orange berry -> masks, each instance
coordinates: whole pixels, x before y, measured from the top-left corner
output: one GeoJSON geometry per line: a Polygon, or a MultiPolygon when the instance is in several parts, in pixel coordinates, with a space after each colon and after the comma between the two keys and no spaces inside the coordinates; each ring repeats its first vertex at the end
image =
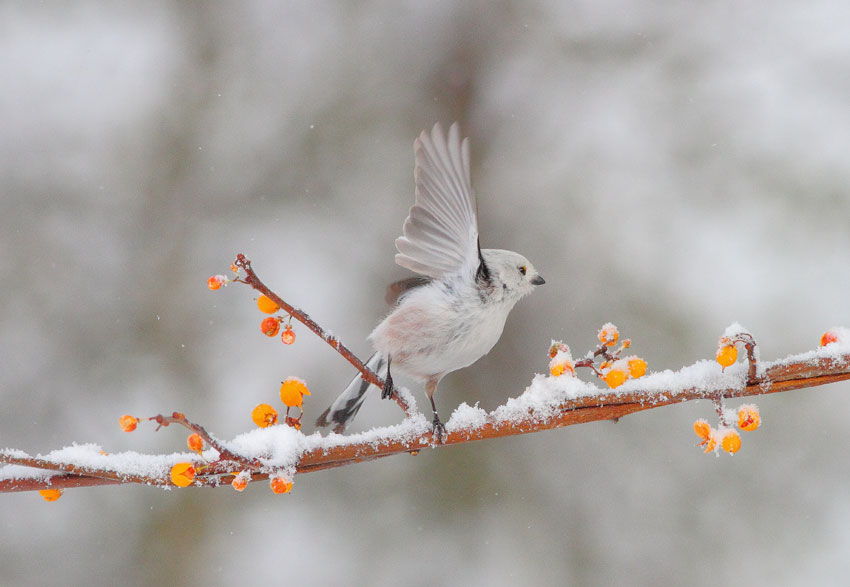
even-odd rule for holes
{"type": "Polygon", "coordinates": [[[221,286],[225,284],[227,280],[225,276],[221,275],[215,275],[208,278],[207,285],[210,290],[218,290],[221,286]]]}
{"type": "Polygon", "coordinates": [[[139,421],[136,417],[129,415],[122,415],[119,420],[119,425],[123,431],[127,432],[131,432],[135,430],[139,421]]]}
{"type": "Polygon", "coordinates": [[[280,393],[281,400],[287,407],[299,407],[303,405],[303,395],[311,395],[305,383],[297,377],[289,377],[281,384],[280,393]]]}
{"type": "Polygon", "coordinates": [[[758,408],[753,404],[746,404],[739,407],[738,412],[738,427],[745,431],[755,431],[760,425],[760,416],[758,408]]]}
{"type": "Polygon", "coordinates": [[[829,344],[839,342],[839,337],[837,333],[832,330],[827,330],[822,336],[820,342],[821,347],[825,346],[829,344]]]}
{"type": "Polygon", "coordinates": [[[296,336],[292,329],[291,325],[287,325],[281,335],[281,339],[284,344],[290,345],[294,343],[296,336]]]}
{"type": "Polygon", "coordinates": [[[553,377],[557,377],[566,374],[575,375],[575,368],[572,362],[566,361],[567,362],[561,361],[557,362],[550,363],[550,373],[553,377]]]}
{"type": "Polygon", "coordinates": [[[239,273],[239,269],[236,265],[235,263],[231,263],[230,268],[230,269],[233,273],[237,274],[239,273]]]}
{"type": "Polygon", "coordinates": [[[694,422],[694,431],[698,437],[704,440],[708,440],[711,433],[711,428],[708,422],[704,419],[699,419],[694,422]]]}
{"type": "Polygon", "coordinates": [[[261,323],[261,331],[267,336],[271,337],[275,336],[278,332],[280,327],[280,323],[278,319],[274,317],[266,317],[261,323]]]}
{"type": "Polygon", "coordinates": [[[204,445],[204,440],[198,433],[193,433],[188,436],[187,441],[187,445],[190,450],[196,452],[202,452],[204,445]]]}
{"type": "Polygon", "coordinates": [[[186,487],[192,484],[196,472],[192,463],[184,462],[175,464],[171,469],[170,476],[172,482],[179,487],[186,487]]]}
{"type": "Polygon", "coordinates": [[[726,429],[722,437],[721,444],[722,449],[731,454],[736,453],[741,447],[741,439],[737,431],[733,429],[726,429]]]}
{"type": "Polygon", "coordinates": [[[264,313],[271,314],[277,312],[279,308],[276,303],[266,296],[264,295],[260,295],[257,300],[257,305],[259,310],[264,313]]]}
{"type": "Polygon", "coordinates": [[[270,479],[270,487],[273,493],[278,494],[285,494],[290,492],[293,486],[293,482],[286,478],[281,476],[277,476],[270,479]]]}
{"type": "Polygon", "coordinates": [[[629,375],[633,378],[640,378],[646,373],[647,367],[646,361],[640,358],[636,357],[628,360],[629,375]]]}
{"type": "Polygon", "coordinates": [[[234,489],[241,492],[245,490],[248,484],[248,476],[242,473],[235,476],[231,484],[234,489]]]}
{"type": "Polygon", "coordinates": [[[702,443],[700,443],[704,448],[704,453],[708,453],[714,451],[717,447],[717,434],[714,429],[710,429],[709,432],[708,437],[704,439],[702,443]]]}
{"type": "Polygon", "coordinates": [[[598,340],[604,345],[609,346],[614,346],[619,338],[619,333],[617,327],[611,323],[606,323],[598,333],[598,340]]]}
{"type": "Polygon", "coordinates": [[[262,403],[256,406],[251,413],[251,417],[254,423],[259,427],[264,428],[277,423],[278,419],[278,414],[276,410],[268,404],[262,403]]]}
{"type": "Polygon", "coordinates": [[[611,369],[605,376],[605,381],[611,389],[618,387],[623,384],[627,380],[627,376],[626,372],[620,369],[611,369]]]}
{"type": "Polygon", "coordinates": [[[723,370],[736,362],[738,353],[736,347],[732,345],[726,345],[728,346],[723,346],[717,351],[716,358],[717,362],[722,366],[723,370]]]}
{"type": "Polygon", "coordinates": [[[59,489],[45,489],[43,490],[39,490],[38,492],[46,502],[53,502],[59,499],[62,495],[63,491],[59,489]]]}

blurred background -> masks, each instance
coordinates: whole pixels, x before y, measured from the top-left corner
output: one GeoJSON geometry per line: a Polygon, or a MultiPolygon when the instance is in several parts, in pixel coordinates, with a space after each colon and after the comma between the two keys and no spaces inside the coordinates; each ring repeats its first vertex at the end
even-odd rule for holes
{"type": "MultiPolygon", "coordinates": [[[[371,352],[365,338],[385,312],[384,287],[407,274],[393,263],[394,242],[413,199],[413,138],[424,128],[459,120],[471,146],[482,246],[521,251],[548,281],[513,311],[501,341],[486,358],[444,379],[437,402],[445,419],[462,400],[492,410],[546,370],[549,340],[564,339],[578,355],[592,346],[600,324],[612,320],[654,370],[672,369],[713,356],[717,337],[735,320],[754,332],[766,360],[814,348],[825,328],[850,322],[850,6],[838,1],[664,3],[623,0],[552,2],[223,3],[170,1],[104,5],[98,2],[0,3],[0,268],[5,276],[0,302],[0,445],[38,453],[74,443],[97,442],[107,451],[184,451],[184,432],[143,426],[131,436],[118,430],[119,415],[182,411],[224,439],[253,428],[249,412],[257,402],[276,403],[280,379],[297,374],[310,384],[305,420],[312,422],[354,374],[351,367],[301,326],[291,348],[261,336],[253,292],[239,285],[210,293],[205,281],[244,251],[266,282],[365,357],[371,352]]],[[[764,424],[734,457],[702,455],[690,425],[696,417],[715,417],[707,401],[667,407],[623,419],[439,450],[298,476],[293,494],[278,498],[259,483],[241,495],[229,489],[171,491],[131,486],[70,490],[54,505],[32,493],[0,495],[0,583],[5,585],[118,584],[242,585],[276,581],[310,585],[551,584],[715,584],[745,578],[749,583],[836,584],[850,572],[849,384],[758,398],[764,424]]],[[[375,399],[364,406],[355,430],[397,422],[398,408],[375,399]]]]}

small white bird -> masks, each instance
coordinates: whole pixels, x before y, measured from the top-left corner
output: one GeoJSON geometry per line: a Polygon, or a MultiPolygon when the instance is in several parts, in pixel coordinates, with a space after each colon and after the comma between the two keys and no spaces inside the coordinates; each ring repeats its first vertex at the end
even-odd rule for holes
{"type": "MultiPolygon", "coordinates": [[[[395,304],[393,310],[374,330],[369,337],[376,351],[366,364],[377,373],[386,365],[385,386],[381,397],[392,398],[393,388],[390,366],[424,383],[432,407],[434,432],[440,439],[444,432],[434,401],[434,394],[440,381],[446,374],[470,365],[489,352],[501,336],[508,315],[517,301],[545,282],[528,260],[520,254],[505,250],[480,248],[475,197],[470,180],[469,140],[460,138],[459,126],[455,122],[446,138],[439,124],[435,124],[429,136],[424,130],[414,142],[415,164],[415,202],[403,226],[403,236],[396,240],[396,263],[421,275],[394,283],[388,288],[387,300],[395,304]]],[[[316,421],[319,426],[333,425],[336,432],[344,430],[361,407],[370,384],[357,376],[346,389],[316,421]]]]}

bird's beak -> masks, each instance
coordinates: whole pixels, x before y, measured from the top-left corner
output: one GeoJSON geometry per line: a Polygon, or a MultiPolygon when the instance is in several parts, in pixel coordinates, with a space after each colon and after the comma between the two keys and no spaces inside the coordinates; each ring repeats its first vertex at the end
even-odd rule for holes
{"type": "Polygon", "coordinates": [[[531,279],[530,283],[534,285],[540,285],[545,284],[545,280],[540,275],[536,275],[535,277],[531,279]]]}

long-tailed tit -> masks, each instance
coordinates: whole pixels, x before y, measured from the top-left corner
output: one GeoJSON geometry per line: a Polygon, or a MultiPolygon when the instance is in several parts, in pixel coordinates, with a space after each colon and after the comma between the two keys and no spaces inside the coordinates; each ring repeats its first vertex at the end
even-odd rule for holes
{"type": "MultiPolygon", "coordinates": [[[[439,439],[444,432],[434,401],[434,394],[440,381],[446,374],[470,365],[489,352],[501,336],[508,314],[519,300],[544,282],[532,264],[520,254],[508,250],[480,249],[475,196],[470,183],[469,138],[461,140],[459,128],[457,122],[450,127],[447,139],[438,123],[429,134],[424,130],[414,142],[415,164],[415,201],[403,226],[403,235],[396,240],[396,263],[420,275],[390,285],[387,298],[395,307],[369,336],[376,352],[366,363],[378,375],[386,367],[385,386],[381,397],[388,398],[394,393],[390,366],[423,382],[433,410],[433,426],[439,439]]],[[[341,432],[350,423],[362,405],[370,384],[357,376],[317,421],[318,426],[334,425],[334,431],[341,432]]]]}

